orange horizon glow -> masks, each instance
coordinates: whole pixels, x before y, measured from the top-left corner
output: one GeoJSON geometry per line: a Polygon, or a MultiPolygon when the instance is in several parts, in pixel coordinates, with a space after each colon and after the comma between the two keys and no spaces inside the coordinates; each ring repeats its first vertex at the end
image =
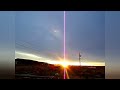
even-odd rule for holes
{"type": "MultiPolygon", "coordinates": [[[[64,59],[59,57],[55,60],[54,60],[47,58],[41,57],[33,54],[22,52],[17,52],[19,51],[15,52],[15,58],[28,59],[40,62],[43,62],[51,64],[57,64],[62,65],[64,63],[64,59]]],[[[90,61],[92,62],[81,62],[81,66],[105,66],[105,62],[94,62],[90,61]]],[[[76,62],[69,61],[67,58],[65,61],[65,64],[66,62],[68,66],[69,65],[80,66],[79,60],[78,63],[75,59],[74,61],[76,62]]],[[[84,61],[83,59],[82,61],[84,61]]]]}
{"type": "MultiPolygon", "coordinates": [[[[78,62],[71,62],[65,61],[67,62],[61,61],[50,61],[46,63],[57,65],[63,65],[61,66],[66,67],[70,65],[76,66],[80,66],[80,63],[78,62]]],[[[103,62],[81,62],[81,66],[105,66],[105,63],[103,62]]]]}

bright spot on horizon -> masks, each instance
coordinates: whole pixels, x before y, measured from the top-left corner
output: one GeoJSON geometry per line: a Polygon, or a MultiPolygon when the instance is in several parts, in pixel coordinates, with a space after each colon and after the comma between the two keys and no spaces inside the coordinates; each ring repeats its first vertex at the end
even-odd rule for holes
{"type": "Polygon", "coordinates": [[[67,68],[69,64],[66,62],[64,61],[60,63],[64,68],[67,68]]]}

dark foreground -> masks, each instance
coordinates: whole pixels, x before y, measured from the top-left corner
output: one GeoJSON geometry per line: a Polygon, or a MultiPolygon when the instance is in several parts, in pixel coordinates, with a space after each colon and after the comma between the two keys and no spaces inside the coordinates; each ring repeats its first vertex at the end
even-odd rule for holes
{"type": "MultiPolygon", "coordinates": [[[[64,68],[61,66],[60,65],[58,66],[46,63],[29,60],[17,59],[14,61],[16,62],[15,67],[15,78],[18,79],[63,79],[64,75],[63,72],[64,74],[64,68]]],[[[68,75],[66,76],[70,78],[67,79],[105,79],[105,66],[80,66],[82,67],[78,66],[68,66],[67,71],[68,75]]]]}

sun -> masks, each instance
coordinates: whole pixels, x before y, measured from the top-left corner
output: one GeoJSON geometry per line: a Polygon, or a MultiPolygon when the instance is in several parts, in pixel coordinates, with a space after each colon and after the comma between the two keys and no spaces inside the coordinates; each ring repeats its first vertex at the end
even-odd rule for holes
{"type": "Polygon", "coordinates": [[[65,68],[69,67],[68,66],[68,63],[66,62],[61,62],[61,65],[65,68]]]}

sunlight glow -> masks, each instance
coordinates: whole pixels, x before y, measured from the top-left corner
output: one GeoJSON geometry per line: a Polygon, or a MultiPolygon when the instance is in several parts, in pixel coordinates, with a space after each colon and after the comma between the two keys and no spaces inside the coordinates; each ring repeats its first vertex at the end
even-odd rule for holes
{"type": "MultiPolygon", "coordinates": [[[[51,64],[57,65],[58,64],[63,66],[66,67],[69,65],[79,66],[79,62],[77,62],[74,60],[76,62],[71,62],[68,60],[63,61],[65,60],[61,58],[58,58],[58,60],[55,60],[40,56],[39,56],[32,54],[19,51],[16,51],[15,54],[15,58],[27,59],[34,60],[40,62],[45,62],[51,64]]],[[[81,65],[84,66],[105,66],[105,62],[81,62],[81,65]]]]}
{"type": "MultiPolygon", "coordinates": [[[[68,67],[68,65],[79,66],[79,62],[71,62],[65,61],[67,62],[61,61],[49,61],[48,63],[52,64],[56,64],[57,65],[58,64],[63,66],[64,67],[68,67]]],[[[81,62],[81,66],[105,66],[105,62],[81,62]]]]}
{"type": "Polygon", "coordinates": [[[65,68],[69,67],[68,66],[68,63],[66,62],[61,62],[60,64],[65,68]]]}
{"type": "Polygon", "coordinates": [[[37,58],[38,59],[43,58],[36,55],[28,53],[21,52],[19,51],[20,52],[15,52],[16,54],[21,55],[24,57],[24,56],[32,58],[37,58]]]}

